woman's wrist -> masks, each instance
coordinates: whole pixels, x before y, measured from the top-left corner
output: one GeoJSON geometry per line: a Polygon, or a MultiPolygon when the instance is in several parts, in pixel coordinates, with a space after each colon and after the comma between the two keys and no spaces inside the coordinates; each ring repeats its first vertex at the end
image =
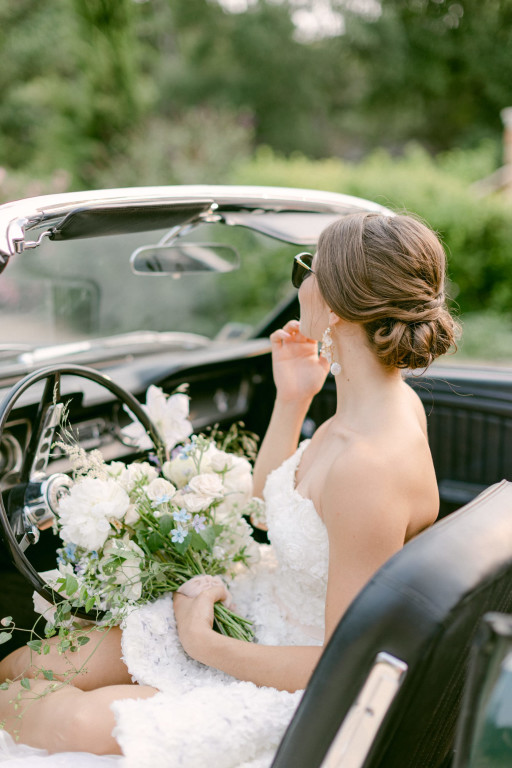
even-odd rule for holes
{"type": "Polygon", "coordinates": [[[303,397],[295,399],[286,397],[277,392],[275,403],[274,410],[281,410],[286,411],[288,415],[307,413],[313,399],[313,396],[303,397]]]}
{"type": "Polygon", "coordinates": [[[187,651],[194,659],[207,666],[215,666],[218,661],[219,655],[222,655],[223,642],[227,639],[218,632],[212,629],[204,629],[196,633],[192,643],[191,652],[187,651]]]}

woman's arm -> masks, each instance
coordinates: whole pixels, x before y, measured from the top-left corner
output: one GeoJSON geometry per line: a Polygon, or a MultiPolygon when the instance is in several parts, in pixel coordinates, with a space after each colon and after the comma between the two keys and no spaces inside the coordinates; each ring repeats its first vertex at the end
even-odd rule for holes
{"type": "Polygon", "coordinates": [[[271,334],[273,375],[276,388],[276,400],[270,422],[256,461],[253,475],[255,496],[262,496],[267,475],[276,468],[295,451],[299,439],[301,427],[313,397],[322,388],[328,369],[327,361],[318,355],[318,343],[300,334],[299,321],[290,321],[281,329],[271,334]]]}
{"type": "MultiPolygon", "coordinates": [[[[326,479],[322,500],[322,510],[329,537],[329,569],[325,615],[327,641],[344,613],[356,595],[384,562],[403,546],[408,521],[407,508],[397,497],[397,476],[390,476],[388,463],[375,458],[370,449],[367,456],[355,450],[351,457],[335,461],[326,479]]],[[[316,646],[277,647],[247,643],[220,635],[212,630],[214,602],[225,597],[224,586],[206,590],[193,599],[176,593],[174,605],[180,639],[186,652],[198,661],[221,670],[239,679],[291,691],[303,688],[307,684],[324,648],[316,646]]]]}
{"type": "Polygon", "coordinates": [[[213,609],[215,602],[224,598],[226,594],[224,586],[217,586],[205,590],[196,597],[192,598],[178,592],[174,594],[174,607],[180,640],[188,655],[204,664],[223,671],[240,680],[250,681],[260,686],[267,686],[293,692],[305,687],[324,649],[320,646],[294,646],[290,647],[268,646],[250,643],[221,635],[213,630],[213,609]]]}

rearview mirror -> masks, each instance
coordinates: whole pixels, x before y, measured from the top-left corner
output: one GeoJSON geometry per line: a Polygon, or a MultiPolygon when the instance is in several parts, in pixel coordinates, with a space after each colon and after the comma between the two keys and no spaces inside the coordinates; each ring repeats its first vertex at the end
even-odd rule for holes
{"type": "Polygon", "coordinates": [[[135,250],[130,259],[131,269],[135,274],[146,275],[169,275],[177,277],[187,273],[210,272],[229,272],[235,270],[239,265],[239,256],[236,250],[230,246],[207,243],[184,243],[177,245],[164,245],[144,246],[135,250]]]}

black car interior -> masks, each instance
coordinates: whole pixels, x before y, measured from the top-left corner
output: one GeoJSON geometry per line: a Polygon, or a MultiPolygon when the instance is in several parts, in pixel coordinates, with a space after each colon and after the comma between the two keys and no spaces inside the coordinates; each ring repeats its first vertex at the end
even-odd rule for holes
{"type": "MultiPolygon", "coordinates": [[[[512,436],[512,373],[478,366],[464,368],[444,362],[426,371],[407,372],[407,380],[421,398],[427,415],[429,436],[440,493],[440,520],[405,546],[377,574],[353,602],[329,642],[274,761],[275,768],[452,768],[456,727],[469,660],[469,649],[483,615],[489,611],[512,613],[512,481],[512,436]],[[364,707],[356,702],[380,654],[395,660],[400,671],[393,694],[381,712],[381,721],[372,738],[367,738],[364,707]],[[330,751],[339,733],[338,753],[330,751]],[[351,732],[343,729],[349,715],[351,732]]],[[[224,348],[198,345],[180,357],[164,351],[136,354],[102,351],[93,365],[141,402],[150,383],[169,393],[188,382],[194,430],[201,431],[218,424],[222,429],[239,420],[263,438],[274,400],[269,334],[300,313],[297,298],[284,301],[249,338],[238,338],[224,348]]],[[[126,231],[127,219],[134,231],[170,226],[185,227],[194,216],[213,222],[217,214],[209,198],[174,205],[177,219],[169,223],[166,203],[142,208],[112,205],[77,208],[46,233],[54,240],[65,240],[126,231]]],[[[86,385],[69,385],[64,391],[70,403],[70,418],[86,449],[100,448],[108,460],[132,460],[140,455],[120,439],[120,429],[127,417],[113,393],[90,397],[86,385]]],[[[0,488],[6,510],[35,432],[43,389],[37,395],[17,401],[0,424],[0,488]]],[[[291,244],[298,217],[310,217],[300,235],[300,244],[313,243],[332,211],[257,212],[252,205],[225,206],[221,214],[229,226],[248,226],[291,244]]],[[[8,535],[0,545],[0,617],[11,615],[19,627],[31,628],[35,622],[31,596],[35,582],[15,568],[8,535]]],[[[314,429],[333,414],[336,401],[335,382],[330,376],[312,404],[303,426],[303,437],[310,437],[314,429]]],[[[39,542],[26,550],[34,572],[55,567],[56,538],[50,529],[42,531],[39,542]]],[[[0,381],[0,404],[23,374],[21,367],[0,381]]],[[[16,634],[2,649],[4,654],[27,642],[25,634],[16,634]]],[[[52,471],[67,472],[57,452],[52,458],[52,471]]]]}

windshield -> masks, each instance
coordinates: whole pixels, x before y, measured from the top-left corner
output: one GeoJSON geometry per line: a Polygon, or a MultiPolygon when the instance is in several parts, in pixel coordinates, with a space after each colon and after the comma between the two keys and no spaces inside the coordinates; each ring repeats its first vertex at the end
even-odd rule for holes
{"type": "Polygon", "coordinates": [[[0,361],[18,348],[68,343],[143,330],[197,333],[213,339],[227,323],[243,324],[242,332],[246,335],[284,298],[293,291],[289,277],[292,259],[298,248],[245,228],[220,224],[201,224],[179,242],[211,242],[233,246],[240,256],[240,268],[230,272],[211,272],[176,275],[134,275],[130,266],[130,257],[137,248],[158,244],[169,230],[146,232],[58,242],[44,240],[40,246],[12,258],[0,281],[0,361]]]}

